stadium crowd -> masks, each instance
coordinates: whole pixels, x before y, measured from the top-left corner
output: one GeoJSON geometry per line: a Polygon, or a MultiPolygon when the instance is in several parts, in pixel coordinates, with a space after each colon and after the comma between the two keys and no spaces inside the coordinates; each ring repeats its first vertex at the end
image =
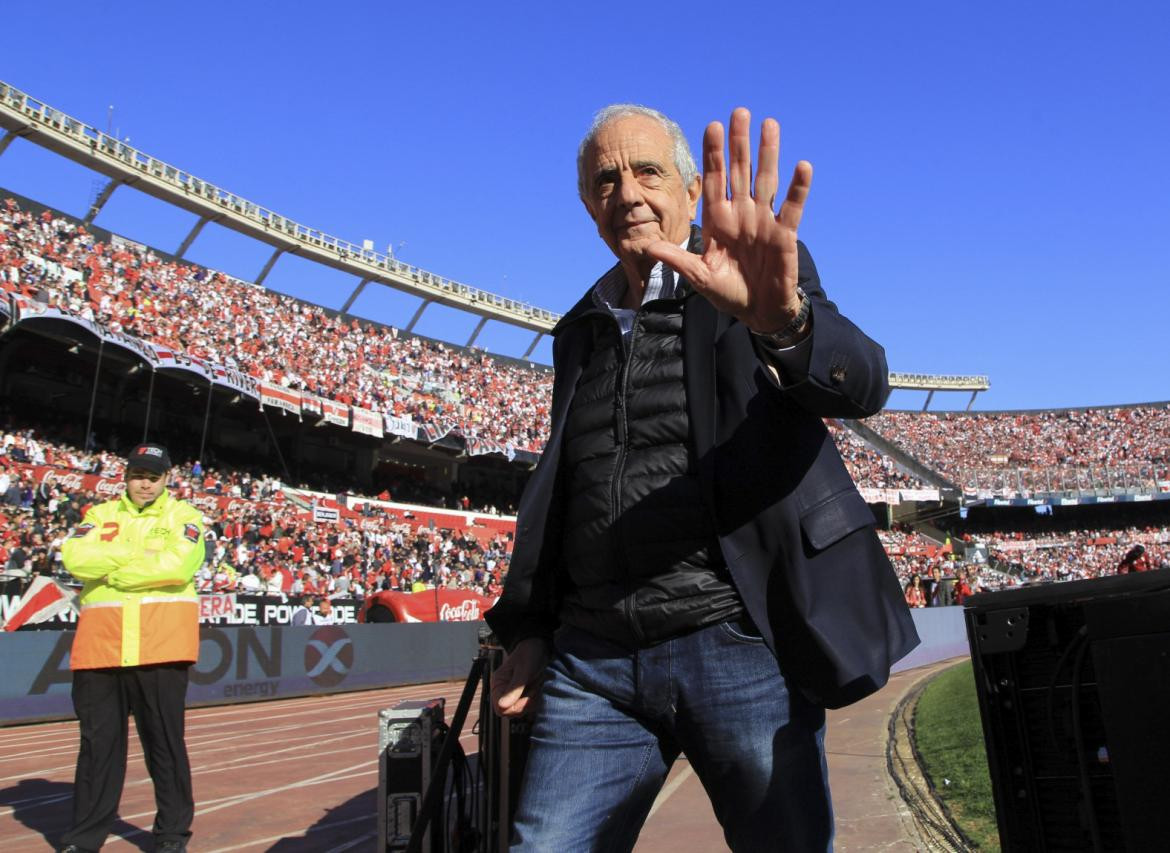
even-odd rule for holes
{"type": "MultiPolygon", "coordinates": [[[[466,437],[539,453],[547,435],[551,378],[545,371],[335,315],[320,308],[188,263],[167,260],[148,248],[117,238],[102,240],[84,226],[48,212],[33,215],[8,198],[0,207],[0,288],[104,324],[110,328],[249,374],[252,378],[417,421],[435,436],[454,430],[466,437]]],[[[508,565],[508,535],[418,525],[366,502],[362,517],[346,516],[337,524],[316,524],[304,507],[288,501],[281,481],[246,466],[216,466],[188,462],[177,469],[172,486],[178,496],[196,500],[208,515],[211,560],[200,575],[202,589],[360,597],[381,588],[407,590],[438,584],[495,595],[508,565]],[[245,503],[229,511],[210,498],[234,498],[245,503]]],[[[1023,492],[1053,490],[1053,471],[1074,471],[1074,487],[1092,488],[1107,468],[1152,487],[1170,477],[1170,404],[1112,408],[975,414],[884,412],[866,423],[921,462],[965,486],[1023,492]]],[[[59,544],[97,494],[49,480],[36,484],[21,465],[39,465],[121,481],[123,462],[112,450],[84,451],[27,427],[0,432],[0,566],[12,572],[60,573],[59,544]]],[[[928,594],[940,577],[954,579],[949,589],[965,591],[1035,580],[1061,580],[1113,572],[1137,531],[1099,530],[1019,536],[998,531],[985,536],[990,563],[958,564],[951,549],[897,527],[880,534],[905,585],[925,582],[928,594]]],[[[828,421],[830,431],[858,487],[918,489],[927,485],[836,421],[828,421]]],[[[473,501],[403,478],[377,497],[470,509],[473,501]]],[[[1154,568],[1166,563],[1165,531],[1143,531],[1142,537],[1162,535],[1147,557],[1154,568]]]]}
{"type": "Polygon", "coordinates": [[[963,535],[964,540],[977,545],[987,545],[990,561],[1024,582],[1077,580],[1116,574],[1128,570],[1120,567],[1127,556],[1140,544],[1143,553],[1137,570],[1170,569],[1170,528],[1130,526],[1118,529],[1073,529],[1046,532],[1015,530],[963,535]]]}
{"type": "Polygon", "coordinates": [[[0,288],[101,323],[111,329],[246,373],[258,380],[414,421],[437,437],[455,429],[469,440],[485,439],[502,446],[539,452],[547,435],[552,373],[505,362],[480,351],[461,349],[331,313],[318,307],[186,262],[167,261],[148,248],[125,240],[102,241],[82,225],[48,211],[33,216],[10,198],[0,204],[0,288]]]}
{"type": "MultiPolygon", "coordinates": [[[[547,437],[551,373],[497,360],[483,352],[465,350],[399,333],[394,329],[331,315],[323,309],[188,263],[166,261],[150,249],[128,241],[99,241],[85,226],[46,211],[38,216],[22,210],[11,197],[0,208],[0,288],[102,323],[112,329],[247,373],[257,379],[418,422],[434,437],[455,430],[469,440],[486,439],[503,446],[539,452],[547,437]]],[[[829,425],[857,485],[878,488],[920,488],[925,484],[837,423],[829,425]]]]}
{"type": "Polygon", "coordinates": [[[850,474],[859,487],[894,489],[898,488],[919,489],[930,486],[919,478],[901,468],[891,457],[880,452],[858,435],[834,420],[827,418],[826,423],[850,474]]]}
{"type": "MultiPolygon", "coordinates": [[[[506,524],[494,530],[434,526],[411,521],[407,513],[386,511],[378,501],[364,501],[360,513],[343,512],[337,523],[313,522],[312,508],[290,500],[276,479],[237,471],[224,472],[189,464],[177,467],[171,480],[174,495],[194,502],[206,513],[209,560],[199,575],[200,590],[265,594],[305,594],[357,598],[380,589],[411,591],[423,588],[467,589],[489,596],[497,595],[508,565],[510,545],[506,524]]],[[[123,462],[107,452],[88,453],[38,437],[33,430],[0,431],[0,568],[11,578],[40,574],[62,576],[59,547],[90,506],[111,496],[74,485],[77,474],[95,474],[119,483],[123,462]],[[28,465],[57,467],[56,475],[36,481],[28,465]]]]}
{"type": "Polygon", "coordinates": [[[1023,494],[1124,485],[1151,489],[1170,478],[1170,403],[1135,406],[1026,412],[965,413],[917,413],[889,410],[867,420],[866,425],[911,455],[958,484],[971,489],[989,489],[1023,494]]]}
{"type": "Polygon", "coordinates": [[[907,593],[907,602],[914,606],[960,603],[967,594],[1034,583],[1089,579],[1133,571],[1170,570],[1170,526],[1136,526],[1089,528],[1068,527],[1046,530],[1033,525],[1014,530],[966,531],[938,543],[909,528],[897,525],[878,534],[907,593]],[[944,581],[945,596],[931,598],[937,582],[944,581]]]}

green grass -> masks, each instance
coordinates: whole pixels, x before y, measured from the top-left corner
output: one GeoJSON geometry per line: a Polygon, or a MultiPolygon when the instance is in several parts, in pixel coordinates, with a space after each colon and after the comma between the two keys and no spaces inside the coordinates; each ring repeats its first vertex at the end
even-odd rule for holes
{"type": "Polygon", "coordinates": [[[924,770],[957,823],[981,850],[1000,850],[999,846],[993,795],[987,763],[972,664],[967,661],[943,672],[929,683],[919,699],[914,717],[916,745],[922,758],[924,770]]]}

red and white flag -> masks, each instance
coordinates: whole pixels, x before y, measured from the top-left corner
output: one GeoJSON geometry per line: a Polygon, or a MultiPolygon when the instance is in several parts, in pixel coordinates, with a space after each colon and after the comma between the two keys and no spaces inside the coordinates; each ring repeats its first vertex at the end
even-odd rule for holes
{"type": "Polygon", "coordinates": [[[14,631],[26,624],[35,624],[46,621],[69,609],[77,610],[77,593],[54,580],[43,576],[37,576],[29,587],[11,615],[0,627],[6,631],[14,631]]]}

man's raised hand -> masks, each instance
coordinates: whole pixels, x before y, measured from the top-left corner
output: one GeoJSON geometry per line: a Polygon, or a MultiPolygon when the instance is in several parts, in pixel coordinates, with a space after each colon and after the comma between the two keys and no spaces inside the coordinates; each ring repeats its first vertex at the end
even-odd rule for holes
{"type": "Polygon", "coordinates": [[[812,179],[812,165],[806,161],[798,162],[778,213],[772,213],[778,188],[779,124],[769,117],[761,127],[755,188],[753,192],[749,110],[741,107],[732,112],[729,137],[730,169],[724,161],[724,127],[717,121],[707,126],[703,143],[702,214],[703,254],[699,257],[662,240],[647,247],[646,252],[684,275],[717,309],[736,317],[755,332],[772,332],[784,328],[799,312],[797,232],[812,179]]]}

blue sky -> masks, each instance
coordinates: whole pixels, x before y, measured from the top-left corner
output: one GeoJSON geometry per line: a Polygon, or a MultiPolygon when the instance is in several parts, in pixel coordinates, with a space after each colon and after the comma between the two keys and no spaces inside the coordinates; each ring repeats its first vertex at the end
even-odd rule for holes
{"type": "MultiPolygon", "coordinates": [[[[802,229],[831,299],[886,348],[891,370],[988,374],[993,384],[976,408],[1024,408],[1170,400],[1170,7],[1158,2],[893,2],[888,3],[646,4],[559,7],[552,4],[436,4],[422,11],[387,3],[16,4],[6,10],[0,79],[92,125],[113,127],[135,147],[292,218],[357,243],[368,238],[411,263],[487,290],[564,312],[612,260],[575,196],[575,149],[593,111],[608,103],[629,100],[658,107],[680,121],[697,152],[704,126],[741,104],[782,124],[782,172],[804,157],[817,169],[802,229]]],[[[98,176],[18,139],[0,159],[0,185],[80,215],[93,195],[98,176]]],[[[119,189],[96,223],[173,252],[194,218],[129,189],[119,189]]],[[[211,224],[187,256],[245,279],[255,278],[270,253],[267,248],[211,224]]],[[[267,286],[339,308],[357,281],[287,256],[276,264],[267,286]]],[[[352,308],[357,314],[403,326],[418,301],[371,286],[352,308]]],[[[461,343],[477,320],[431,306],[416,330],[461,343]]],[[[478,341],[492,351],[519,355],[532,335],[490,323],[478,341]]],[[[968,395],[936,395],[933,408],[965,407],[968,395]]],[[[918,408],[925,395],[897,392],[890,404],[918,408]]],[[[534,357],[551,360],[547,337],[534,357]]]]}

